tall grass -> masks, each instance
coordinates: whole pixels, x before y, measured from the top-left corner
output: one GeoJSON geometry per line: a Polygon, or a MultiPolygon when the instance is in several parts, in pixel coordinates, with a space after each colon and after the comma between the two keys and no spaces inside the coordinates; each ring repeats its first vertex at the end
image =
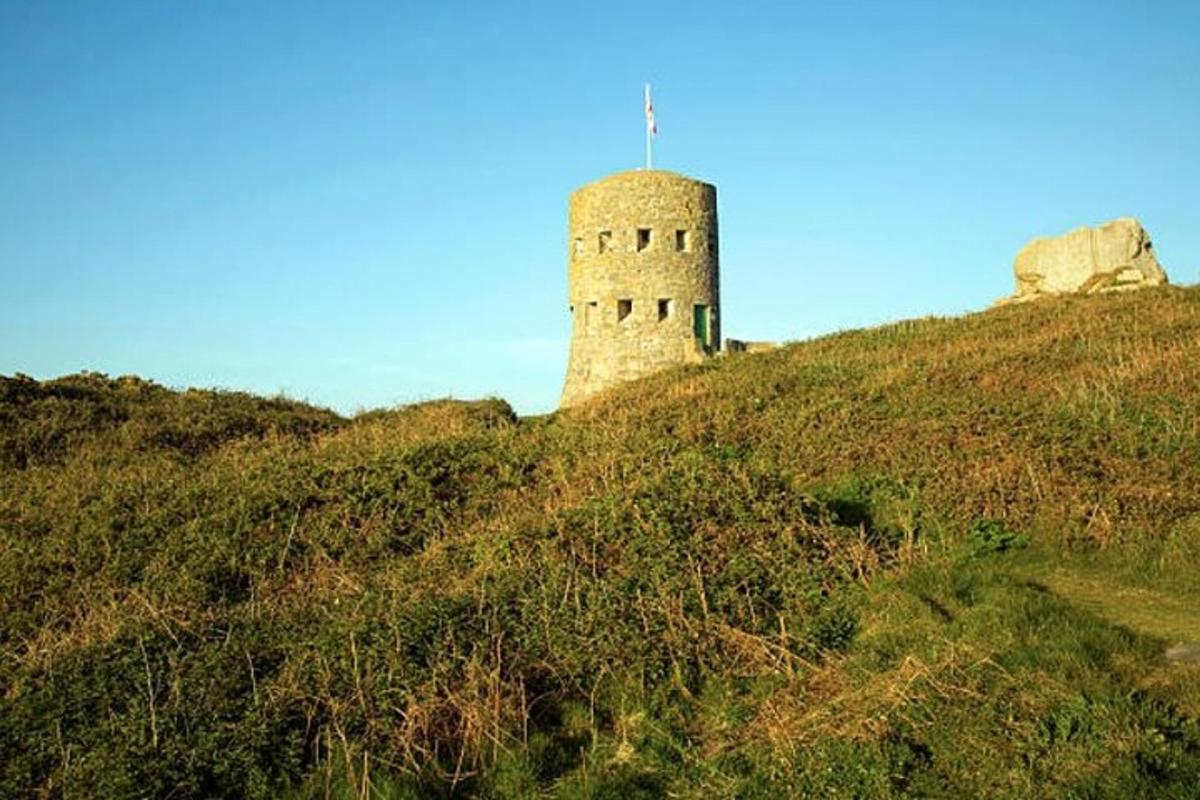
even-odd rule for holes
{"type": "Polygon", "coordinates": [[[346,418],[299,403],[220,392],[173,392],[143,380],[86,374],[47,382],[0,378],[0,795],[54,797],[294,797],[1128,796],[1133,793],[1183,797],[1200,779],[1195,674],[1162,669],[1160,640],[1076,605],[1039,580],[1040,570],[1084,560],[1111,580],[1158,584],[1185,598],[1200,516],[1199,291],[1169,288],[1122,296],[1047,301],[950,320],[914,320],[660,374],[553,417],[519,420],[501,400],[431,403],[346,418]]]}

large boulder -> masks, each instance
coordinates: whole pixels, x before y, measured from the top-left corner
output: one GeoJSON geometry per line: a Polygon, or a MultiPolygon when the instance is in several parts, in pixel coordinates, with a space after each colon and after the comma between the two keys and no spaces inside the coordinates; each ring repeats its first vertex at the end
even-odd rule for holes
{"type": "Polygon", "coordinates": [[[1034,239],[1018,253],[1014,266],[1016,289],[1014,295],[999,302],[1018,302],[1050,295],[1069,293],[1085,294],[1157,286],[1169,282],[1166,273],[1156,259],[1148,234],[1135,218],[1120,218],[1095,228],[1081,227],[1062,236],[1034,239]]]}

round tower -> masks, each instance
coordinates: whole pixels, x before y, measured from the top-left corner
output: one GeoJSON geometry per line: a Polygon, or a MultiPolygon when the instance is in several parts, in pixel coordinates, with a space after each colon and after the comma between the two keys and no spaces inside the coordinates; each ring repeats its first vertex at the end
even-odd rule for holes
{"type": "Polygon", "coordinates": [[[567,407],[607,387],[668,366],[701,361],[719,348],[720,336],[716,187],[675,173],[658,170],[632,170],[612,175],[577,189],[569,199],[569,233],[568,287],[572,326],[570,353],[561,405],[567,407]]]}

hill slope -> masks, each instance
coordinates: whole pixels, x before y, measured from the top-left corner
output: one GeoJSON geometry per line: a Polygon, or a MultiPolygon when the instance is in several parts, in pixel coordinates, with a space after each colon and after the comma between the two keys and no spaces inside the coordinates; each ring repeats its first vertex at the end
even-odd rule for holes
{"type": "Polygon", "coordinates": [[[0,382],[0,687],[0,795],[64,797],[476,796],[497,797],[818,796],[1187,797],[1200,782],[1200,680],[1194,668],[1164,662],[1164,647],[1196,630],[1194,566],[1200,549],[1200,290],[1169,288],[1121,296],[1059,299],[949,320],[914,320],[653,376],[556,417],[518,420],[502,401],[432,403],[346,419],[296,403],[215,392],[174,393],[141,381],[84,375],[43,383],[17,377],[0,382]],[[1170,626],[1143,625],[1120,606],[1141,595],[1173,614],[1170,626]]]}

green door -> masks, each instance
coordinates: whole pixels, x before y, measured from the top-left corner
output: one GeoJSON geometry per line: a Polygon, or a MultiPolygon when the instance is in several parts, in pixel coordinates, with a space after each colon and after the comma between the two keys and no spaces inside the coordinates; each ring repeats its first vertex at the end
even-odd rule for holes
{"type": "Polygon", "coordinates": [[[694,320],[693,327],[695,336],[705,348],[709,345],[709,336],[708,332],[709,324],[708,306],[698,304],[694,306],[694,320]]]}

